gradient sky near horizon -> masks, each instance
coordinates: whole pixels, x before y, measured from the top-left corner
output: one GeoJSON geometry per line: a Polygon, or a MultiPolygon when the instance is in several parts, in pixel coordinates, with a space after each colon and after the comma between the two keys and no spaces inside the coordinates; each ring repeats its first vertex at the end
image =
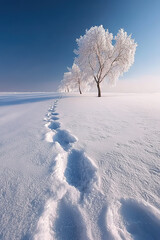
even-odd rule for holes
{"type": "Polygon", "coordinates": [[[148,76],[155,77],[160,76],[160,0],[83,0],[79,1],[75,0],[23,0],[0,0],[0,91],[55,91],[60,81],[63,77],[63,73],[67,71],[67,67],[71,67],[75,56],[73,51],[76,47],[75,39],[85,34],[85,30],[96,25],[102,25],[115,35],[120,28],[124,28],[127,33],[132,35],[138,45],[135,57],[135,62],[128,73],[124,74],[124,78],[130,80],[148,76]]]}

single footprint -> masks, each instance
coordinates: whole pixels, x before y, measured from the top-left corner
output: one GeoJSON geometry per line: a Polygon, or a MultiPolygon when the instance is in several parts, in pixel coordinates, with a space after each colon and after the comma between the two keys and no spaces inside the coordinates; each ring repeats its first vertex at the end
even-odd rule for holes
{"type": "Polygon", "coordinates": [[[51,129],[55,130],[59,128],[60,128],[60,123],[58,122],[52,122],[47,126],[51,129]]]}
{"type": "Polygon", "coordinates": [[[89,158],[85,155],[83,151],[72,149],[68,157],[67,167],[65,172],[65,176],[68,183],[78,189],[79,191],[84,193],[88,191],[90,188],[93,182],[95,182],[97,179],[96,171],[97,171],[96,167],[92,164],[89,158]]]}
{"type": "Polygon", "coordinates": [[[77,139],[66,130],[57,129],[57,133],[55,135],[53,140],[58,142],[62,147],[65,151],[68,151],[71,147],[73,143],[77,141],[77,139]]]}
{"type": "Polygon", "coordinates": [[[55,222],[53,231],[55,232],[56,239],[59,240],[88,240],[88,238],[86,235],[86,227],[81,215],[78,209],[77,210],[77,206],[72,205],[72,203],[68,203],[63,199],[62,199],[59,204],[57,211],[58,218],[57,219],[55,222]]]}
{"type": "Polygon", "coordinates": [[[50,114],[53,115],[55,116],[60,114],[54,112],[50,114]]]}
{"type": "Polygon", "coordinates": [[[53,116],[50,117],[50,119],[54,120],[58,120],[59,118],[53,115],[53,116]]]}
{"type": "Polygon", "coordinates": [[[122,205],[120,211],[124,221],[124,223],[128,232],[130,233],[134,240],[159,240],[160,238],[160,214],[157,209],[155,209],[149,205],[145,205],[132,199],[127,199],[129,200],[122,199],[121,201],[122,205]]]}

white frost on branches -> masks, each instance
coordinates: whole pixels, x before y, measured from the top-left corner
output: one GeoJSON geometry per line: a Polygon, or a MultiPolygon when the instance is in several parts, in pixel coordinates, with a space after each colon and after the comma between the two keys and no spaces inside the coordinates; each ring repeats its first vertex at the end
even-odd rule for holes
{"type": "Polygon", "coordinates": [[[81,85],[82,79],[83,81],[83,76],[82,71],[81,73],[79,66],[74,63],[73,62],[72,68],[68,68],[68,69],[71,73],[72,77],[72,81],[74,84],[74,89],[72,90],[76,89],[76,90],[78,89],[80,93],[81,94],[82,94],[81,85]]]}
{"type": "Polygon", "coordinates": [[[134,62],[134,58],[137,45],[131,37],[131,35],[128,36],[126,32],[122,29],[119,30],[117,35],[113,38],[113,34],[103,28],[102,24],[101,26],[92,27],[86,31],[85,35],[76,40],[78,46],[77,50],[74,51],[77,56],[73,64],[72,68],[68,68],[69,72],[64,74],[64,77],[61,83],[60,91],[77,91],[78,89],[81,94],[81,89],[86,90],[90,86],[96,83],[98,91],[98,96],[101,97],[101,90],[100,85],[105,78],[110,85],[115,85],[119,77],[123,75],[124,72],[127,72],[134,62]]]}
{"type": "Polygon", "coordinates": [[[59,90],[61,92],[79,91],[80,94],[82,94],[82,89],[83,91],[88,90],[89,81],[86,81],[86,78],[84,73],[82,72],[77,64],[73,63],[72,68],[68,68],[68,72],[64,73],[64,77],[61,83],[59,90]]]}
{"type": "Polygon", "coordinates": [[[72,79],[71,72],[66,72],[65,74],[64,72],[63,80],[62,80],[58,90],[60,92],[70,92],[71,91],[73,87],[72,84],[72,79]]]}
{"type": "Polygon", "coordinates": [[[128,71],[134,61],[134,57],[137,45],[131,37],[131,35],[128,36],[126,32],[122,29],[120,29],[117,35],[114,39],[115,43],[113,46],[113,35],[109,31],[104,29],[102,25],[98,27],[92,27],[88,30],[86,30],[86,34],[77,39],[78,49],[74,51],[78,55],[75,61],[76,61],[82,72],[84,72],[88,78],[92,76],[95,81],[97,85],[98,91],[98,96],[101,96],[100,84],[104,79],[108,79],[108,82],[113,85],[115,84],[117,80],[123,73],[128,71]]]}

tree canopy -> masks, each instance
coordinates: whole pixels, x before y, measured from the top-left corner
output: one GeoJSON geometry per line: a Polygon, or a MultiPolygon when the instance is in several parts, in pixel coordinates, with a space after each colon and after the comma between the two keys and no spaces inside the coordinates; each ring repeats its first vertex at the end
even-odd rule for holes
{"type": "Polygon", "coordinates": [[[102,96],[101,95],[101,91],[100,84],[105,78],[110,85],[115,85],[119,77],[123,75],[124,72],[127,72],[134,62],[134,58],[137,45],[131,37],[132,36],[127,34],[123,29],[120,29],[115,37],[113,37],[113,34],[103,28],[102,24],[101,26],[97,26],[93,27],[86,31],[85,35],[76,40],[78,46],[76,50],[74,51],[77,56],[71,69],[69,69],[72,76],[72,80],[70,86],[75,82],[79,81],[76,87],[79,87],[81,81],[86,83],[86,86],[92,84],[93,80],[97,86],[98,92],[98,97],[102,96]]]}

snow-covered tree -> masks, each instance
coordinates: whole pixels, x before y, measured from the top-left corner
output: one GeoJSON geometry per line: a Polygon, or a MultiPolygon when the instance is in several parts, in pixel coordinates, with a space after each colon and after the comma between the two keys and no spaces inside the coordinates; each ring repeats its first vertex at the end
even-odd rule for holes
{"type": "Polygon", "coordinates": [[[82,94],[81,86],[82,84],[83,79],[83,75],[80,69],[77,64],[73,63],[72,68],[68,68],[68,69],[71,73],[72,77],[72,81],[76,89],[77,87],[78,89],[80,94],[82,94]]]}
{"type": "Polygon", "coordinates": [[[86,76],[84,72],[82,72],[77,64],[73,63],[72,68],[68,68],[68,69],[71,73],[72,78],[72,82],[74,86],[74,89],[72,90],[77,90],[75,91],[79,90],[79,93],[82,94],[82,90],[85,91],[91,88],[89,87],[90,79],[86,78],[86,76]]]}
{"type": "Polygon", "coordinates": [[[68,68],[68,72],[64,73],[63,81],[62,79],[59,89],[60,92],[63,92],[76,91],[78,90],[81,95],[82,93],[82,89],[84,90],[89,89],[89,81],[90,80],[86,81],[85,75],[80,69],[77,64],[73,63],[72,68],[68,68]]]}
{"type": "Polygon", "coordinates": [[[72,78],[72,74],[69,70],[69,72],[64,73],[63,80],[62,80],[58,90],[60,92],[70,92],[73,88],[72,78]]]}
{"type": "Polygon", "coordinates": [[[100,26],[91,27],[89,30],[86,30],[86,34],[77,39],[78,49],[74,51],[78,55],[75,60],[82,72],[84,72],[88,78],[92,76],[92,77],[96,83],[98,91],[98,97],[101,97],[101,92],[100,85],[103,80],[107,79],[110,84],[114,85],[119,77],[124,74],[123,73],[128,71],[134,61],[134,57],[137,45],[131,37],[131,35],[128,36],[126,32],[122,29],[120,29],[116,37],[113,39],[113,35],[109,31],[104,29],[102,25],[100,26]],[[114,39],[115,41],[114,46],[112,43],[114,39]]]}

